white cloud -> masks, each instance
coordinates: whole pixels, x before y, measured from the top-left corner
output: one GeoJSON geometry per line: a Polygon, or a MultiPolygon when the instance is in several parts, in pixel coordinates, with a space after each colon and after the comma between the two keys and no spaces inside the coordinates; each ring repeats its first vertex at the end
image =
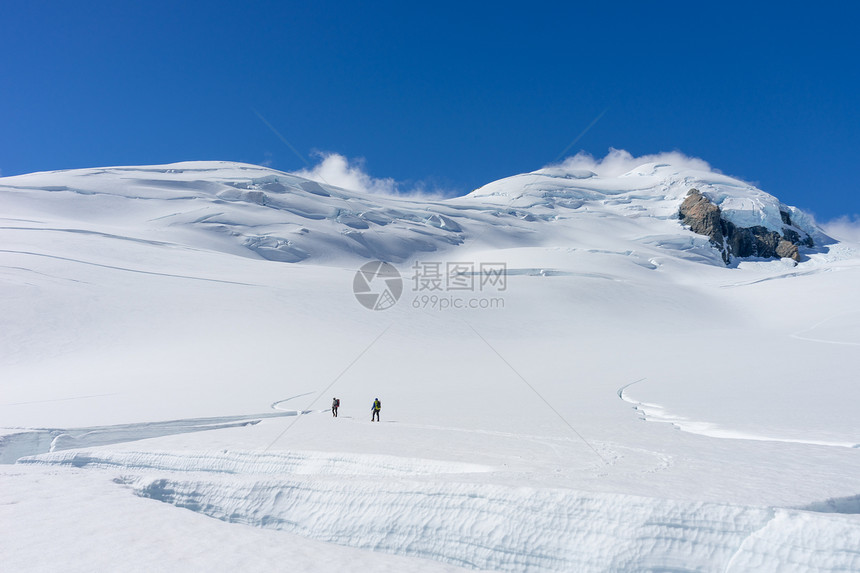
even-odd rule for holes
{"type": "Polygon", "coordinates": [[[371,176],[365,169],[365,160],[361,158],[351,160],[340,154],[332,152],[323,152],[315,154],[320,158],[320,162],[310,168],[302,169],[291,174],[315,181],[349,190],[373,194],[383,194],[427,200],[438,200],[450,195],[441,190],[429,190],[421,183],[411,185],[407,188],[392,178],[379,178],[371,176]]]}
{"type": "MultiPolygon", "coordinates": [[[[366,170],[365,159],[350,159],[341,154],[333,152],[320,152],[315,154],[319,159],[318,164],[291,173],[297,176],[354,191],[373,194],[383,194],[427,200],[440,200],[457,194],[434,188],[429,189],[423,183],[405,184],[392,178],[380,178],[371,176],[366,170]]],[[[602,177],[616,177],[647,163],[668,164],[679,168],[721,173],[703,160],[687,156],[678,151],[666,152],[635,157],[627,151],[611,148],[605,157],[598,159],[584,152],[568,158],[561,163],[545,167],[544,169],[560,169],[564,171],[585,170],[591,171],[602,177]]]]}
{"type": "Polygon", "coordinates": [[[841,241],[860,243],[860,215],[856,214],[852,216],[843,216],[820,225],[827,235],[841,241]]]}
{"type": "Polygon", "coordinates": [[[580,152],[575,156],[566,158],[561,164],[546,166],[550,168],[560,168],[566,171],[573,170],[585,170],[593,172],[602,177],[617,177],[647,163],[668,164],[679,168],[700,170],[710,172],[721,173],[713,168],[704,160],[687,156],[679,151],[665,152],[636,157],[624,150],[610,148],[608,153],[603,159],[597,159],[585,152],[580,152]]]}
{"type": "Polygon", "coordinates": [[[359,159],[351,161],[341,154],[327,152],[318,154],[321,158],[320,162],[311,168],[293,172],[297,176],[350,190],[368,193],[397,194],[398,190],[395,180],[391,178],[374,178],[364,171],[364,159],[359,159]]]}

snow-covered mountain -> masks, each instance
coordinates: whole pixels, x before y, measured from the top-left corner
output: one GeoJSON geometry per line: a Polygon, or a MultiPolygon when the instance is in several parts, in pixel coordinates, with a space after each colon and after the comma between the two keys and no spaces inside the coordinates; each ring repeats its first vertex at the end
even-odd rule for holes
{"type": "Polygon", "coordinates": [[[0,178],[0,539],[0,557],[10,570],[291,570],[376,570],[631,571],[860,570],[860,433],[855,410],[860,333],[860,259],[856,246],[828,238],[807,215],[749,184],[715,172],[702,162],[670,155],[635,162],[628,156],[596,163],[581,159],[491,183],[466,196],[442,200],[354,192],[262,167],[220,161],[61,171],[0,178]],[[740,257],[742,241],[789,241],[796,258],[740,257]],[[376,312],[363,306],[358,287],[392,295],[376,312]],[[358,269],[377,258],[397,268],[389,274],[358,269]],[[370,423],[368,409],[376,396],[382,401],[381,423],[370,423]],[[699,214],[679,215],[692,190],[699,214]],[[337,419],[326,409],[335,395],[342,403],[337,419]]]}
{"type": "MultiPolygon", "coordinates": [[[[8,206],[26,211],[46,206],[45,214],[60,223],[68,220],[99,233],[109,229],[118,236],[133,228],[143,238],[286,262],[329,262],[358,257],[403,263],[421,253],[444,252],[465,244],[566,246],[576,243],[583,227],[588,228],[598,219],[618,228],[612,239],[628,241],[630,247],[652,251],[655,245],[678,253],[692,249],[710,259],[699,238],[684,230],[677,220],[682,200],[695,188],[722,210],[724,218],[739,227],[759,226],[783,234],[787,227],[815,246],[829,241],[807,215],[749,184],[709,171],[648,162],[620,175],[602,176],[584,169],[559,166],[496,181],[460,198],[428,201],[352,192],[262,167],[224,162],[188,162],[162,166],[91,169],[33,174],[3,179],[2,188],[8,206]],[[790,213],[792,224],[784,222],[790,213]]],[[[605,233],[591,233],[597,243],[606,240],[605,233]]]]}

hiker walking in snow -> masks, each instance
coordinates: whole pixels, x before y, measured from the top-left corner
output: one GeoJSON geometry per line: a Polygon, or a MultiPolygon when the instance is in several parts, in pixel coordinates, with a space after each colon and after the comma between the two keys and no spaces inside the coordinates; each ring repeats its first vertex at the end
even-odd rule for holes
{"type": "Polygon", "coordinates": [[[371,410],[372,412],[372,416],[371,421],[374,421],[375,416],[376,421],[380,421],[379,418],[379,413],[381,409],[381,404],[380,399],[376,398],[373,403],[371,410]]]}
{"type": "Polygon", "coordinates": [[[337,411],[339,407],[340,401],[340,400],[335,397],[333,400],[332,407],[332,411],[333,417],[337,417],[338,415],[337,411]]]}

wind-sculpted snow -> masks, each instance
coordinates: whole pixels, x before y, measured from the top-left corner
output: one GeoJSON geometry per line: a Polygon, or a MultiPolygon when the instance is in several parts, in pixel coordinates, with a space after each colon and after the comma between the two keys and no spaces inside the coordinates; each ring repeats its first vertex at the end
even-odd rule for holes
{"type": "MultiPolygon", "coordinates": [[[[789,212],[795,229],[820,241],[825,238],[808,216],[750,185],[716,173],[665,164],[646,164],[619,176],[601,176],[586,170],[554,167],[493,182],[464,197],[428,201],[349,191],[262,167],[226,162],[192,162],[152,167],[129,167],[50,172],[0,179],[0,196],[15,206],[51,205],[45,214],[64,222],[64,232],[89,233],[105,219],[137,227],[136,234],[111,234],[114,238],[135,241],[157,241],[166,246],[165,237],[173,237],[176,245],[219,250],[286,263],[329,261],[357,257],[402,262],[423,253],[446,251],[472,241],[523,245],[564,244],[580,224],[592,222],[598,217],[610,218],[626,231],[620,235],[636,247],[652,247],[638,240],[637,218],[646,217],[671,222],[663,227],[669,238],[658,247],[674,251],[677,244],[671,237],[688,238],[690,234],[676,221],[679,205],[688,191],[695,186],[722,209],[727,219],[740,226],[759,225],[782,232],[781,212],[789,212]],[[68,225],[71,218],[80,228],[68,225]]],[[[48,220],[15,228],[49,230],[48,220]]]]}
{"type": "Polygon", "coordinates": [[[857,499],[829,500],[799,510],[665,499],[554,488],[513,487],[492,483],[457,483],[457,477],[495,471],[483,465],[389,456],[308,452],[227,451],[211,452],[175,452],[91,450],[48,454],[21,459],[18,463],[106,471],[116,476],[113,481],[138,495],[227,522],[283,531],[324,542],[411,557],[429,559],[473,569],[507,571],[846,571],[860,569],[860,529],[856,515],[857,499]]]}
{"type": "Polygon", "coordinates": [[[839,498],[833,498],[818,502],[813,503],[801,508],[807,511],[811,511],[827,513],[854,514],[860,514],[860,494],[854,496],[839,498]]]}
{"type": "Polygon", "coordinates": [[[227,416],[177,420],[62,429],[57,428],[45,429],[41,428],[18,430],[10,430],[0,435],[0,463],[14,463],[20,458],[49,452],[105,445],[148,439],[156,437],[255,425],[262,419],[298,415],[298,411],[284,410],[253,415],[227,416]]]}
{"type": "Polygon", "coordinates": [[[747,183],[709,170],[680,165],[646,163],[618,176],[600,176],[590,171],[560,166],[546,168],[527,174],[517,175],[488,184],[467,196],[496,204],[509,204],[539,212],[557,207],[603,209],[631,216],[649,216],[661,218],[674,218],[681,202],[691,188],[697,188],[709,199],[720,207],[726,219],[739,227],[761,226],[780,233],[786,225],[780,212],[788,212],[797,231],[810,235],[818,245],[828,238],[815,225],[811,218],[797,208],[784,205],[775,197],[747,183]]]}
{"type": "Polygon", "coordinates": [[[860,530],[852,519],[785,510],[706,503],[688,503],[621,495],[469,484],[413,482],[390,478],[383,482],[282,479],[203,479],[164,477],[124,478],[137,494],[226,521],[282,530],[325,541],[371,550],[432,559],[471,568],[507,571],[647,571],[651,570],[742,571],[856,570],[860,565],[860,530]]]}
{"type": "Polygon", "coordinates": [[[276,261],[295,263],[312,257],[318,260],[355,256],[401,261],[418,252],[429,252],[463,243],[463,229],[452,217],[462,217],[462,213],[439,202],[424,202],[381,196],[370,196],[337,188],[266,168],[225,162],[178,163],[160,168],[112,168],[43,173],[4,179],[0,189],[17,201],[43,201],[42,193],[50,193],[54,204],[72,206],[60,215],[91,223],[107,208],[117,214],[146,213],[151,230],[194,231],[193,235],[183,234],[180,240],[196,247],[223,249],[225,243],[245,249],[245,254],[276,261]]]}
{"type": "Polygon", "coordinates": [[[68,465],[76,467],[119,468],[134,470],[162,470],[186,472],[206,472],[227,474],[362,475],[405,476],[426,474],[467,473],[477,473],[493,471],[490,467],[474,464],[374,455],[333,454],[320,452],[282,452],[238,451],[206,452],[110,452],[78,450],[79,451],[55,453],[19,459],[18,463],[60,465],[68,465]]]}
{"type": "Polygon", "coordinates": [[[640,380],[624,386],[617,391],[618,396],[624,401],[633,405],[633,409],[637,411],[643,421],[670,424],[679,430],[712,438],[790,443],[843,448],[860,449],[860,443],[844,440],[840,441],[819,439],[812,437],[789,437],[771,434],[770,435],[739,430],[707,421],[697,420],[671,413],[663,405],[636,400],[628,395],[627,389],[642,381],[640,380]]]}
{"type": "Polygon", "coordinates": [[[311,257],[322,259],[347,255],[401,261],[417,252],[430,251],[463,243],[462,229],[448,214],[448,210],[443,204],[423,203],[394,198],[372,197],[336,188],[261,167],[221,162],[179,163],[161,168],[113,168],[44,173],[3,179],[0,189],[14,201],[44,201],[44,192],[53,195],[51,203],[69,207],[56,215],[92,224],[107,210],[118,216],[146,213],[146,220],[135,221],[138,225],[148,221],[152,230],[193,231],[194,235],[183,234],[181,241],[197,247],[218,248],[218,243],[244,248],[247,255],[283,262],[298,262],[311,257]]]}

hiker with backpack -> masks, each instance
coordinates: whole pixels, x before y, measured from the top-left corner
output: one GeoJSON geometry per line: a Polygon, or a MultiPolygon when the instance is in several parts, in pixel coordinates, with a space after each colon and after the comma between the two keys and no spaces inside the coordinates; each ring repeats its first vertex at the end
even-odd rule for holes
{"type": "Polygon", "coordinates": [[[374,421],[375,416],[376,421],[380,421],[379,418],[379,413],[381,409],[381,404],[380,399],[376,398],[373,403],[371,410],[372,412],[372,416],[371,421],[374,421]]]}
{"type": "Polygon", "coordinates": [[[338,415],[338,409],[340,404],[340,400],[339,399],[335,397],[333,400],[332,407],[332,411],[333,417],[337,417],[338,415]]]}

